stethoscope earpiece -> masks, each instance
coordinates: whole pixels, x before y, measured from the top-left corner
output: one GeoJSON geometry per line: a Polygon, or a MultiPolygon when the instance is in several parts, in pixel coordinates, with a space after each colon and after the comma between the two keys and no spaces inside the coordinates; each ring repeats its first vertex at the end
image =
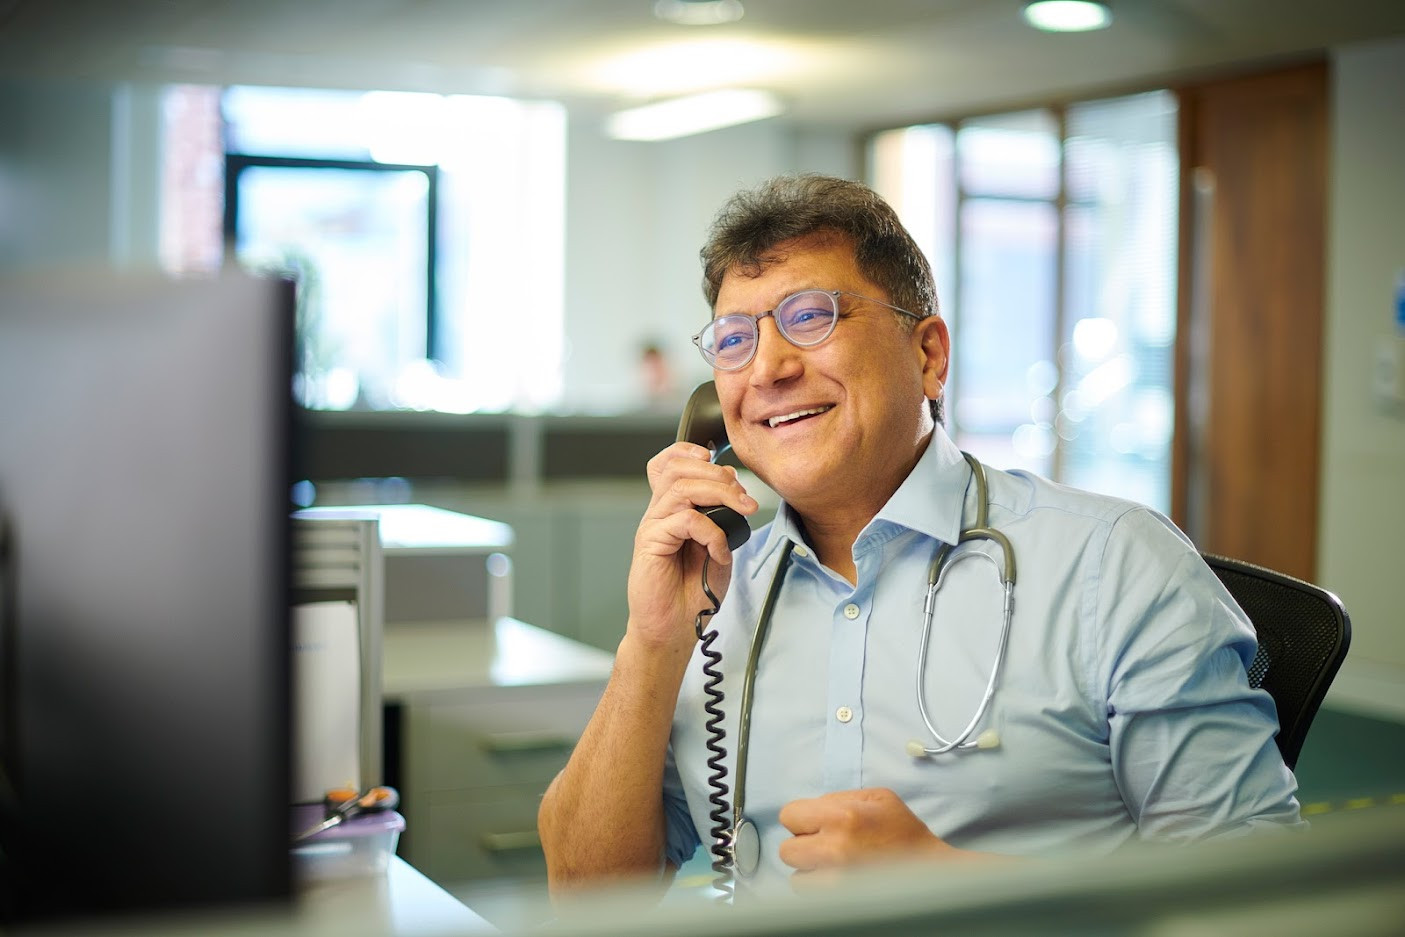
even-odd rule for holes
{"type": "MultiPolygon", "coordinates": [[[[1001,741],[998,731],[991,729],[987,729],[978,735],[974,742],[966,741],[954,747],[969,748],[973,747],[982,750],[992,750],[1000,747],[1001,741]]],[[[950,748],[929,749],[920,740],[912,739],[907,742],[905,748],[907,754],[914,759],[924,758],[938,754],[942,754],[950,748]]]]}

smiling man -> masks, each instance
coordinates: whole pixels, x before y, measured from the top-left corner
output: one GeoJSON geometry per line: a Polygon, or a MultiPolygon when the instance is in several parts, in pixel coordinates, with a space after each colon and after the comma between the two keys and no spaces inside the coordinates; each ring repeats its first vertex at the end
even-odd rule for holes
{"type": "Polygon", "coordinates": [[[1031,474],[990,469],[957,450],[942,427],[941,404],[951,348],[927,261],[889,206],[863,184],[809,175],[779,178],[734,197],[718,215],[702,254],[712,319],[694,339],[712,368],[731,444],[740,460],[784,499],[776,518],[732,554],[723,531],[695,507],[722,504],[748,516],[758,509],[730,468],[713,464],[706,448],[680,441],[647,465],[652,497],[638,530],[628,585],[629,619],[607,690],[568,764],[547,792],[538,819],[554,894],[605,880],[668,875],[725,825],[727,847],[735,844],[738,887],[825,882],[844,867],[876,861],[1108,852],[1137,839],[1187,842],[1267,827],[1300,826],[1295,781],[1275,747],[1276,716],[1268,694],[1249,688],[1245,670],[1255,651],[1253,630],[1190,543],[1164,518],[1142,505],[1061,487],[1031,474]],[[695,631],[704,574],[722,604],[714,619],[724,670],[727,796],[710,784],[706,656],[695,631]]]}

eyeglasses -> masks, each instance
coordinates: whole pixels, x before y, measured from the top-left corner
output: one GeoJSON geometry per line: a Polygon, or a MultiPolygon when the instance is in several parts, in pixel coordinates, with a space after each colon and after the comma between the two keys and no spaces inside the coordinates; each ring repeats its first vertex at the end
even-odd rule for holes
{"type": "Polygon", "coordinates": [[[773,309],[754,316],[735,314],[716,317],[692,339],[709,365],[718,370],[730,371],[744,367],[754,358],[759,341],[759,321],[767,317],[773,318],[781,335],[794,346],[805,348],[816,346],[826,340],[834,331],[839,311],[838,296],[845,295],[880,305],[918,321],[925,317],[882,301],[841,290],[814,290],[799,291],[786,297],[773,309]]]}

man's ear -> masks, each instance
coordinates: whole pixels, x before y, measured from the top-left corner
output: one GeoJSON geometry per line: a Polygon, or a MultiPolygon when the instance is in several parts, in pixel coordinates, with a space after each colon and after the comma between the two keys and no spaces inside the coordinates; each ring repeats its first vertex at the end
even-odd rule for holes
{"type": "Polygon", "coordinates": [[[949,371],[950,339],[946,323],[940,316],[934,315],[923,319],[914,326],[914,346],[919,358],[919,364],[922,370],[924,395],[927,399],[936,399],[940,396],[949,371]]]}

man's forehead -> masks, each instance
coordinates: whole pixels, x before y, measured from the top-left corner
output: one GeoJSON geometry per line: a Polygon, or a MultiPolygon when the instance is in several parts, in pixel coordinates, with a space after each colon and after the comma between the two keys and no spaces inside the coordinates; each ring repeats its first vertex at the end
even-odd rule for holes
{"type": "MultiPolygon", "coordinates": [[[[761,253],[753,260],[733,264],[725,273],[720,284],[718,301],[720,305],[729,288],[743,287],[750,281],[756,280],[779,266],[793,264],[798,268],[806,266],[811,259],[821,261],[826,268],[843,267],[845,272],[857,271],[857,261],[849,238],[832,232],[819,232],[815,234],[783,242],[761,253]]],[[[801,286],[824,286],[828,288],[829,284],[801,284],[801,286]]]]}
{"type": "Polygon", "coordinates": [[[734,264],[725,272],[724,281],[727,276],[758,277],[769,268],[788,261],[797,255],[803,254],[842,251],[852,259],[854,255],[853,240],[843,233],[827,229],[821,229],[807,234],[780,242],[757,252],[752,259],[734,264]]]}

